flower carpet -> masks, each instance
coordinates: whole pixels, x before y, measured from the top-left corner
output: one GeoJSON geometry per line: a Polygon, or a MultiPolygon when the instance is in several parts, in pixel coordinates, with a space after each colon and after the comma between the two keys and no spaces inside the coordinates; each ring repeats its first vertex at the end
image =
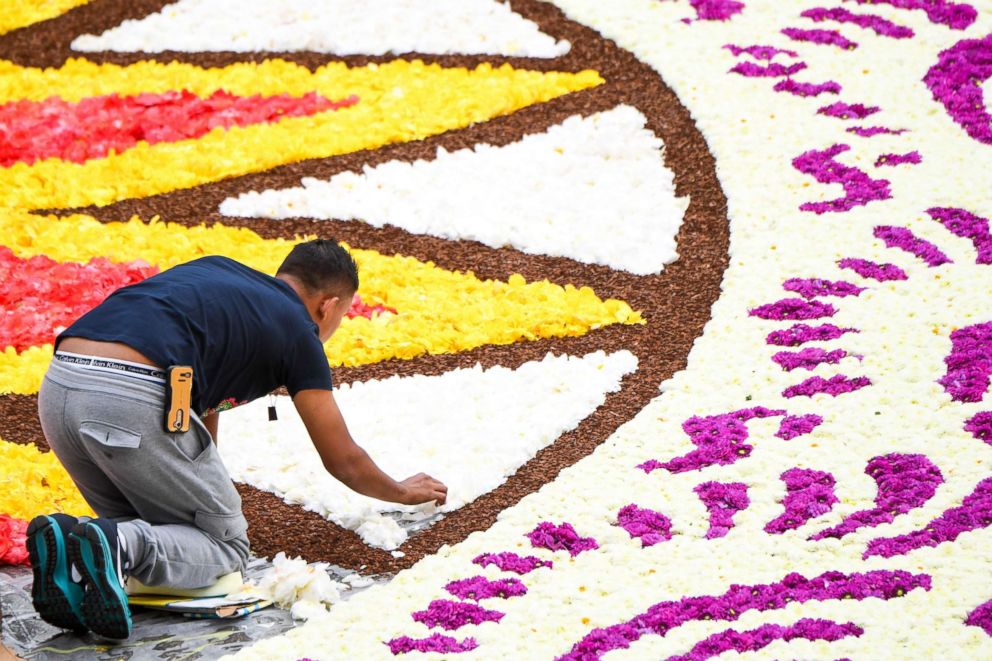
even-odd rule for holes
{"type": "MultiPolygon", "coordinates": [[[[398,507],[352,494],[324,474],[288,399],[277,393],[278,422],[266,422],[265,400],[222,414],[220,449],[241,492],[255,554],[300,556],[382,581],[332,605],[297,604],[306,624],[238,651],[239,659],[706,659],[737,654],[756,659],[988,658],[992,653],[992,212],[986,172],[992,172],[992,106],[983,94],[992,78],[992,3],[987,0],[535,0],[385,1],[372,12],[358,2],[94,0],[19,4],[0,21],[0,563],[22,563],[23,521],[51,509],[86,514],[87,507],[47,448],[36,419],[36,393],[58,331],[113,290],[203,254],[224,254],[269,273],[302,237],[334,237],[346,243],[361,268],[360,297],[326,351],[354,437],[392,474],[429,471],[452,487],[446,506],[398,507]]],[[[335,601],[348,586],[323,589],[335,601]]]]}

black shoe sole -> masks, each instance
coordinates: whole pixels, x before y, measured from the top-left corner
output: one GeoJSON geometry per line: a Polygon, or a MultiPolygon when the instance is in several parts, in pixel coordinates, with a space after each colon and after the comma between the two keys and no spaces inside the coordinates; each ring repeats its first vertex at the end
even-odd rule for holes
{"type": "Polygon", "coordinates": [[[81,609],[83,620],[87,628],[94,633],[108,639],[123,640],[131,636],[132,622],[126,594],[119,583],[109,543],[100,528],[93,524],[86,524],[69,535],[69,557],[83,576],[86,587],[81,609]]]}
{"type": "Polygon", "coordinates": [[[27,547],[33,572],[32,597],[33,605],[42,619],[53,626],[81,633],[86,631],[79,607],[83,591],[81,587],[72,583],[69,573],[70,564],[67,558],[66,540],[57,524],[47,516],[38,516],[31,521],[27,530],[27,547]]]}

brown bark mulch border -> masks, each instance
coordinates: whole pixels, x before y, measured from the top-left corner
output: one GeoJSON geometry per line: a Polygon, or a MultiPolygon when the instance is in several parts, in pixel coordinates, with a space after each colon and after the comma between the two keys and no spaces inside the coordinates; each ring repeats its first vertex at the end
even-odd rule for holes
{"type": "MultiPolygon", "coordinates": [[[[477,363],[514,367],[552,352],[579,355],[592,351],[629,349],[639,357],[639,369],[588,418],[535,456],[499,487],[413,536],[401,547],[402,559],[365,545],[354,533],[248,485],[238,484],[250,522],[253,551],[264,556],[283,551],[372,573],[399,571],[446,544],[458,543],[470,533],[490,527],[500,512],[555,478],[559,471],[585,457],[658,394],[658,384],[685,366],[687,353],[710,316],[728,260],[729,232],[725,197],[717,180],[714,160],[688,112],[654,70],[590,29],[567,19],[556,7],[536,0],[511,0],[512,9],[538,23],[544,33],[572,42],[570,54],[554,59],[408,55],[447,66],[474,66],[483,61],[532,69],[570,71],[594,68],[607,80],[601,87],[568,95],[484,123],[419,141],[303,162],[193,188],[82,211],[105,221],[154,216],[188,225],[217,222],[250,228],[266,238],[311,234],[343,240],[356,247],[413,256],[450,269],[471,270],[481,277],[503,279],[516,272],[527,278],[591,286],[600,296],[625,299],[648,319],[647,326],[610,326],[577,338],[550,339],[503,346],[486,346],[472,351],[334,370],[337,383],[378,379],[397,374],[438,374],[477,363]],[[222,199],[245,191],[298,185],[301,176],[323,177],[391,160],[433,159],[439,145],[450,151],[483,142],[503,146],[531,133],[540,132],[574,114],[586,115],[614,107],[620,102],[635,106],[648,118],[648,127],[665,140],[665,163],[674,171],[677,193],[692,198],[678,237],[679,258],[659,275],[642,277],[564,258],[530,255],[509,248],[493,249],[471,241],[449,241],[417,235],[390,226],[378,229],[357,221],[331,222],[296,219],[282,221],[221,217],[215,210],[222,199]]],[[[67,46],[77,34],[103,31],[124,19],[144,16],[166,4],[165,0],[96,0],[58,18],[0,37],[0,56],[28,66],[56,66],[72,55],[67,46]]],[[[92,61],[126,63],[148,59],[181,61],[210,66],[280,57],[314,68],[332,60],[357,65],[396,58],[334,57],[311,53],[111,54],[86,54],[92,61]]],[[[42,443],[33,395],[0,397],[0,435],[9,441],[42,443]]]]}

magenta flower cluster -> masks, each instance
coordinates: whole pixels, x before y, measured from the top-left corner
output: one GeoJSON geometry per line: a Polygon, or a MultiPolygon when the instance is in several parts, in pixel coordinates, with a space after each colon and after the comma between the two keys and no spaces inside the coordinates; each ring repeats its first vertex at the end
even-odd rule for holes
{"type": "Polygon", "coordinates": [[[788,27],[781,30],[781,33],[785,35],[794,41],[836,46],[843,49],[852,50],[858,47],[857,43],[846,38],[838,30],[810,29],[805,29],[788,27]]]}
{"type": "MultiPolygon", "coordinates": [[[[715,20],[726,21],[735,15],[742,12],[745,6],[744,3],[737,0],[690,0],[690,3],[696,12],[697,16],[697,20],[704,20],[711,21],[715,20]]],[[[689,22],[687,18],[683,22],[689,22]]]]}
{"type": "Polygon", "coordinates": [[[992,321],[960,328],[952,332],[950,336],[952,347],[951,353],[944,359],[947,369],[946,374],[938,381],[951,396],[953,401],[964,402],[980,402],[989,388],[992,371],[992,321]]]}
{"type": "Polygon", "coordinates": [[[510,552],[502,552],[497,554],[489,553],[481,554],[473,559],[473,563],[483,567],[495,565],[502,571],[512,572],[521,575],[526,574],[540,567],[553,568],[552,561],[538,558],[534,556],[523,556],[510,552]]]}
{"type": "Polygon", "coordinates": [[[482,576],[473,577],[449,582],[444,589],[450,594],[460,599],[478,601],[483,599],[496,598],[508,599],[512,597],[521,596],[527,594],[527,588],[519,579],[513,578],[500,579],[492,581],[482,576]]]}
{"type": "Polygon", "coordinates": [[[929,21],[935,24],[945,25],[953,29],[962,30],[970,26],[975,20],[978,12],[969,4],[950,2],[946,0],[853,0],[860,4],[887,4],[900,9],[914,10],[924,10],[929,21]]]}
{"type": "Polygon", "coordinates": [[[856,127],[849,127],[845,130],[850,133],[853,133],[861,137],[865,137],[869,138],[881,134],[898,135],[907,132],[907,129],[891,129],[879,126],[863,127],[858,126],[856,127]]]}
{"type": "Polygon", "coordinates": [[[783,54],[793,58],[798,57],[798,53],[794,51],[766,45],[739,46],[732,44],[725,44],[723,47],[731,52],[735,57],[739,57],[743,54],[749,55],[755,59],[762,60],[772,60],[777,54],[783,54]]]}
{"type": "Polygon", "coordinates": [[[833,316],[837,310],[831,304],[818,301],[807,301],[802,299],[790,298],[763,305],[749,310],[749,315],[763,319],[780,321],[785,320],[805,320],[833,316]]]}
{"type": "Polygon", "coordinates": [[[789,398],[801,396],[811,397],[817,394],[825,393],[835,397],[839,395],[855,391],[872,384],[868,377],[861,376],[853,378],[849,378],[844,375],[836,375],[827,380],[817,376],[813,376],[798,384],[789,387],[782,391],[782,396],[789,398]]]}
{"type": "Polygon", "coordinates": [[[617,520],[618,525],[628,532],[633,539],[640,539],[642,548],[646,548],[671,539],[671,520],[662,513],[645,508],[641,508],[634,504],[629,504],[621,509],[618,513],[617,520]]]}
{"type": "Polygon", "coordinates": [[[892,599],[900,597],[917,588],[931,589],[931,577],[925,574],[914,574],[904,571],[876,570],[870,572],[846,574],[832,570],[809,580],[798,573],[789,574],[777,583],[749,585],[732,585],[728,591],[718,596],[685,597],[680,600],[661,602],[652,606],[645,612],[624,623],[592,630],[572,647],[559,661],[589,661],[600,658],[609,651],[626,648],[644,635],[653,634],[662,636],[688,622],[705,620],[734,621],[742,614],[753,610],[761,612],[784,609],[789,603],[849,599],[859,601],[870,598],[892,599]]]}
{"type": "Polygon", "coordinates": [[[984,603],[971,612],[965,621],[967,625],[981,627],[987,635],[992,636],[992,600],[984,603]]]}
{"type": "Polygon", "coordinates": [[[992,34],[980,39],[965,39],[939,54],[938,61],[927,73],[923,79],[934,99],[942,104],[952,119],[963,128],[970,137],[984,144],[992,144],[992,118],[985,105],[982,83],[992,76],[992,34]]]}
{"type": "Polygon", "coordinates": [[[670,656],[666,661],[704,661],[729,651],[740,653],[761,650],[777,640],[790,641],[800,639],[814,641],[824,641],[833,642],[849,637],[860,637],[865,631],[853,623],[840,624],[831,620],[803,618],[790,625],[766,624],[754,629],[742,632],[730,629],[714,634],[696,644],[687,654],[670,656]]]}
{"type": "Polygon", "coordinates": [[[904,154],[886,153],[879,156],[874,163],[875,167],[880,167],[885,166],[892,167],[904,164],[921,164],[922,158],[918,151],[915,150],[904,154]]]}
{"type": "Polygon", "coordinates": [[[834,494],[835,480],[831,474],[821,471],[810,469],[793,468],[782,473],[781,478],[785,483],[787,492],[783,501],[784,511],[781,515],[766,524],[763,530],[770,534],[780,534],[800,527],[813,518],[820,516],[830,511],[834,505],[839,501],[834,494]]]}
{"type": "Polygon", "coordinates": [[[547,522],[541,522],[535,529],[526,535],[535,548],[543,548],[553,551],[566,550],[573,557],[585,551],[597,549],[599,544],[592,537],[580,537],[572,525],[567,522],[557,525],[547,522]]]}
{"type": "Polygon", "coordinates": [[[893,453],[871,459],[864,472],[874,479],[878,488],[874,508],[858,511],[845,518],[840,524],[815,534],[809,539],[840,538],[861,528],[872,527],[891,522],[898,516],[923,505],[933,497],[938,486],[944,482],[941,471],[925,455],[893,453]]]}
{"type": "Polygon", "coordinates": [[[897,266],[890,263],[879,264],[868,260],[857,258],[845,258],[837,261],[838,267],[852,270],[862,277],[876,280],[880,282],[898,280],[906,280],[908,277],[904,270],[897,266]]]}
{"type": "Polygon", "coordinates": [[[789,65],[773,62],[763,66],[752,62],[746,61],[737,64],[728,71],[731,73],[735,73],[743,76],[756,78],[761,77],[781,77],[790,76],[808,67],[804,62],[799,62],[789,65]]]}
{"type": "Polygon", "coordinates": [[[841,328],[831,324],[825,324],[818,326],[810,326],[806,324],[797,324],[787,329],[772,331],[766,338],[766,343],[775,346],[798,346],[805,343],[815,341],[827,341],[836,339],[850,332],[859,333],[858,329],[850,328],[841,328]]]}
{"type": "Polygon", "coordinates": [[[869,542],[863,557],[879,556],[887,558],[906,554],[914,550],[925,547],[935,547],[942,543],[953,541],[962,533],[992,526],[992,478],[987,478],[979,483],[970,495],[965,498],[960,506],[948,509],[921,529],[891,538],[878,538],[869,542]]]}
{"type": "Polygon", "coordinates": [[[834,158],[851,148],[847,145],[836,144],[825,150],[810,150],[793,159],[792,164],[799,171],[812,176],[822,184],[841,184],[845,192],[844,197],[829,201],[804,203],[800,206],[800,210],[819,213],[847,211],[857,206],[863,206],[873,201],[891,199],[890,181],[882,179],[873,179],[860,169],[845,165],[834,158]]]}
{"type": "Polygon", "coordinates": [[[755,407],[729,413],[702,417],[694,416],[684,422],[682,428],[689,436],[696,449],[683,456],[662,463],[652,459],[637,466],[648,474],[658,469],[665,469],[672,473],[678,473],[701,469],[713,465],[728,465],[750,455],[753,446],[744,442],[750,437],[746,422],[752,419],[785,415],[785,410],[771,410],[764,407],[755,407]]]}
{"type": "Polygon", "coordinates": [[[709,481],[695,486],[694,491],[708,510],[709,520],[709,528],[705,536],[706,540],[725,537],[734,525],[733,518],[736,513],[745,509],[749,506],[750,502],[747,492],[747,485],[743,483],[724,483],[709,481]]]}
{"type": "Polygon", "coordinates": [[[875,237],[884,241],[886,247],[899,249],[909,253],[923,260],[930,267],[936,267],[952,261],[934,244],[919,238],[908,228],[893,226],[876,226],[873,233],[875,237]]]}
{"type": "Polygon", "coordinates": [[[823,418],[815,414],[806,414],[797,416],[787,416],[781,421],[780,426],[775,435],[778,438],[788,441],[811,432],[823,422],[823,418]]]}
{"type": "Polygon", "coordinates": [[[393,655],[403,654],[415,651],[426,653],[430,652],[439,653],[462,653],[476,649],[479,643],[473,638],[467,638],[461,642],[454,638],[437,633],[435,633],[428,637],[421,639],[416,639],[406,636],[396,638],[385,643],[389,648],[393,655]]]}
{"type": "Polygon", "coordinates": [[[992,237],[989,220],[971,213],[963,209],[934,207],[927,209],[927,213],[935,220],[939,222],[954,235],[971,240],[978,254],[976,264],[992,264],[992,237]]]}
{"type": "Polygon", "coordinates": [[[818,278],[789,278],[783,284],[783,289],[797,293],[804,298],[809,299],[821,296],[833,296],[838,297],[857,296],[865,289],[848,282],[842,281],[834,281],[818,278]]]}
{"type": "Polygon", "coordinates": [[[817,114],[844,119],[863,119],[880,111],[882,109],[877,106],[866,106],[862,104],[848,104],[844,102],[837,102],[817,109],[817,114]]]}
{"type": "Polygon", "coordinates": [[[872,30],[878,35],[898,39],[910,38],[915,35],[914,31],[907,27],[901,26],[880,16],[872,14],[858,14],[841,7],[827,9],[822,7],[806,10],[799,15],[815,22],[831,21],[841,23],[852,23],[862,28],[872,30]]]}
{"type": "Polygon", "coordinates": [[[973,435],[973,437],[986,443],[992,446],[992,412],[980,412],[968,420],[966,422],[964,429],[973,435]]]}
{"type": "Polygon", "coordinates": [[[478,624],[491,621],[498,622],[506,615],[501,612],[484,608],[475,604],[441,599],[432,601],[426,610],[414,612],[413,619],[424,624],[430,628],[440,627],[447,630],[455,630],[469,624],[478,624]]]}
{"type": "Polygon", "coordinates": [[[797,369],[813,370],[819,364],[837,364],[840,360],[848,355],[845,350],[839,349],[828,351],[818,348],[806,348],[796,352],[778,352],[772,356],[772,360],[778,364],[786,371],[791,371],[797,369]]]}
{"type": "Polygon", "coordinates": [[[822,83],[805,83],[796,81],[790,78],[775,83],[774,91],[781,92],[785,92],[802,97],[814,97],[826,93],[835,94],[839,94],[842,89],[840,84],[834,81],[826,81],[822,83]]]}

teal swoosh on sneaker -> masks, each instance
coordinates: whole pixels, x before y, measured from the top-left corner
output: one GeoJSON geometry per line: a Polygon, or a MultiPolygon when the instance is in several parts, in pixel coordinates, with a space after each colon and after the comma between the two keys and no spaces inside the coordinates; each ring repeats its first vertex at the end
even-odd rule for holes
{"type": "Polygon", "coordinates": [[[102,530],[95,524],[87,523],[70,535],[70,556],[82,573],[86,587],[82,603],[82,616],[87,627],[94,633],[109,639],[122,640],[130,636],[132,629],[132,620],[126,593],[117,576],[113,550],[102,530]]]}
{"type": "Polygon", "coordinates": [[[67,556],[67,541],[57,521],[50,516],[42,515],[32,520],[27,531],[27,547],[33,572],[32,597],[33,605],[43,620],[57,627],[82,632],[86,630],[81,610],[81,606],[84,594],[82,586],[72,581],[69,572],[70,563],[67,556]]]}

